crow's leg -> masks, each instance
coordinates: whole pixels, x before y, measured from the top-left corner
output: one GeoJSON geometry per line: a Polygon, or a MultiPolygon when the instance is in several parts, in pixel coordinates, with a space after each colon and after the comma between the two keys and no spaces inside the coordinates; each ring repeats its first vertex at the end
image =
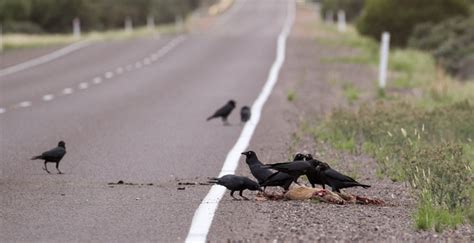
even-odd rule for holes
{"type": "Polygon", "coordinates": [[[242,192],[243,194],[243,190],[240,190],[239,195],[243,198],[245,199],[243,200],[249,200],[249,198],[248,198],[244,196],[243,196],[242,192]]]}
{"type": "Polygon", "coordinates": [[[322,188],[325,189],[325,184],[322,184],[322,188]]]}
{"type": "Polygon", "coordinates": [[[44,168],[43,168],[47,173],[51,173],[50,172],[47,168],[47,161],[44,161],[44,168]]]}
{"type": "Polygon", "coordinates": [[[59,162],[56,163],[56,168],[58,172],[58,174],[64,174],[59,170],[58,166],[59,168],[59,162]]]}
{"type": "Polygon", "coordinates": [[[339,189],[340,188],[332,188],[333,193],[334,192],[341,193],[339,189]]]}
{"type": "Polygon", "coordinates": [[[226,117],[223,117],[222,119],[225,126],[231,125],[228,123],[230,122],[228,122],[226,117]]]}
{"type": "Polygon", "coordinates": [[[235,197],[233,196],[235,195],[233,195],[235,191],[231,191],[231,193],[230,194],[234,201],[235,200],[241,200],[235,197]]]}

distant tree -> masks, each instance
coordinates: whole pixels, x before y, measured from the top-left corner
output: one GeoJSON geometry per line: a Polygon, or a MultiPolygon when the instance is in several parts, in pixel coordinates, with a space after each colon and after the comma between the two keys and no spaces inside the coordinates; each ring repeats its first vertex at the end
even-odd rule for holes
{"type": "Polygon", "coordinates": [[[370,36],[378,40],[383,31],[387,31],[391,33],[391,43],[398,46],[405,46],[409,37],[413,30],[414,26],[421,23],[428,22],[437,23],[445,19],[458,15],[468,15],[470,11],[469,9],[470,5],[468,0],[367,0],[361,15],[357,22],[357,28],[361,34],[370,36]]]}

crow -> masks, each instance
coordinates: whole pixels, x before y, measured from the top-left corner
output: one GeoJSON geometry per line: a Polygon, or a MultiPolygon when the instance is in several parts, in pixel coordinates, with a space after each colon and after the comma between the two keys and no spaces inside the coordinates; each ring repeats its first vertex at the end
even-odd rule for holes
{"type": "Polygon", "coordinates": [[[44,168],[43,168],[47,173],[51,173],[50,172],[47,168],[47,163],[51,162],[52,163],[56,163],[56,170],[57,168],[59,174],[62,174],[58,167],[59,167],[59,163],[66,153],[65,142],[61,140],[58,144],[58,146],[54,148],[39,155],[32,157],[31,160],[38,160],[36,159],[44,160],[44,168]]]}
{"type": "Polygon", "coordinates": [[[241,122],[244,123],[248,121],[250,119],[251,115],[251,111],[250,107],[246,106],[243,106],[241,109],[240,114],[241,118],[241,122]]]}
{"type": "Polygon", "coordinates": [[[224,125],[228,125],[227,118],[235,107],[236,105],[235,101],[233,100],[229,100],[228,103],[219,109],[211,116],[207,118],[207,121],[212,120],[210,119],[221,117],[223,122],[224,122],[224,125]]]}
{"type": "Polygon", "coordinates": [[[318,176],[323,182],[331,187],[334,192],[340,193],[340,189],[358,186],[365,188],[369,188],[371,186],[369,185],[361,184],[352,178],[341,173],[331,168],[327,163],[321,162],[316,167],[316,171],[318,176]]]}
{"type": "Polygon", "coordinates": [[[282,187],[285,191],[287,191],[293,180],[293,177],[285,173],[277,172],[273,171],[268,168],[264,168],[264,164],[260,161],[254,151],[249,151],[241,153],[246,156],[246,161],[252,174],[257,180],[260,185],[264,187],[264,192],[267,186],[277,186],[282,187]],[[272,180],[266,180],[271,176],[272,176],[272,180]]]}
{"type": "Polygon", "coordinates": [[[248,198],[242,195],[243,191],[247,189],[250,190],[254,191],[258,190],[263,192],[263,191],[258,183],[248,178],[243,176],[229,175],[225,175],[219,178],[211,178],[208,183],[211,183],[221,185],[225,187],[229,190],[231,191],[230,196],[236,200],[240,200],[233,196],[234,191],[239,191],[239,195],[246,200],[250,200],[248,198]]]}
{"type": "MultiPolygon", "coordinates": [[[[293,181],[297,181],[298,178],[302,175],[306,175],[312,187],[315,187],[315,184],[319,184],[324,185],[318,175],[315,167],[319,165],[320,161],[314,160],[308,161],[297,161],[280,163],[270,164],[265,165],[264,167],[274,169],[280,172],[286,173],[293,177],[293,181]]],[[[272,178],[271,176],[266,180],[271,180],[272,178]]]]}

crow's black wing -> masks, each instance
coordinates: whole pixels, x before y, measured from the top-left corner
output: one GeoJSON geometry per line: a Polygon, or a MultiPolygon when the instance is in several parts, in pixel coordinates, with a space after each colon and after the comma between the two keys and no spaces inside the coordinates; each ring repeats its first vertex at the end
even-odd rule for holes
{"type": "Polygon", "coordinates": [[[60,147],[56,147],[56,148],[50,150],[43,153],[42,152],[41,159],[42,159],[54,162],[59,162],[66,153],[66,151],[64,148],[60,147]]]}

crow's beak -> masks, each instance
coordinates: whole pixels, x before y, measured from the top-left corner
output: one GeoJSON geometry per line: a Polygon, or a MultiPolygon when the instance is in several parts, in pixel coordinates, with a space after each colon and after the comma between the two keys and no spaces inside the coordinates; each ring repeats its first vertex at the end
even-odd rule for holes
{"type": "Polygon", "coordinates": [[[243,152],[240,154],[244,155],[247,155],[247,152],[243,152]]]}

